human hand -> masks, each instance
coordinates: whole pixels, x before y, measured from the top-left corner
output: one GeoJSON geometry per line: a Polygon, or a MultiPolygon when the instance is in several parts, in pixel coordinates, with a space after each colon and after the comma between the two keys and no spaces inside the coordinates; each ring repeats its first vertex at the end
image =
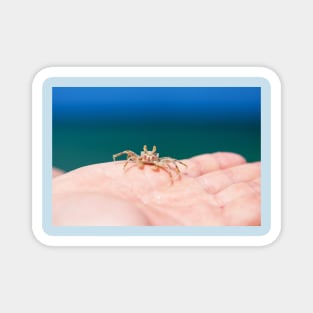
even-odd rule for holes
{"type": "Polygon", "coordinates": [[[260,163],[247,163],[241,156],[231,153],[216,153],[197,156],[183,161],[189,167],[181,169],[182,174],[180,180],[173,171],[174,180],[172,184],[167,172],[162,170],[156,171],[146,164],[143,169],[138,168],[135,163],[130,163],[124,172],[123,167],[124,161],[96,164],[80,168],[57,177],[53,178],[53,225],[101,226],[118,225],[154,225],[167,226],[172,225],[197,226],[226,225],[224,226],[260,225],[261,216],[260,211],[260,163]]]}
{"type": "Polygon", "coordinates": [[[65,173],[61,170],[57,168],[53,168],[52,171],[52,177],[54,178],[60,175],[64,174],[65,173]]]}

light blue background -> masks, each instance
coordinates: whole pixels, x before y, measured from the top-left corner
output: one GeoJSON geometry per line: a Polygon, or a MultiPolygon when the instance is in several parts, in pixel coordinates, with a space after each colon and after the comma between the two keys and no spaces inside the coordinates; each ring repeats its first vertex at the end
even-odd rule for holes
{"type": "Polygon", "coordinates": [[[90,235],[139,236],[143,235],[160,236],[170,235],[181,236],[216,236],[231,235],[236,236],[253,235],[257,236],[266,234],[270,228],[270,142],[270,85],[266,79],[254,77],[244,78],[143,78],[96,78],[71,77],[67,78],[49,78],[44,82],[43,91],[43,185],[43,228],[48,235],[72,235],[85,236],[90,235]],[[261,161],[262,167],[261,171],[262,179],[261,185],[262,191],[261,211],[262,213],[262,226],[200,226],[130,226],[53,226],[52,221],[51,172],[52,166],[52,87],[62,87],[60,86],[69,87],[83,86],[86,87],[90,86],[113,87],[148,87],[152,86],[165,87],[257,87],[261,87],[261,161]]]}

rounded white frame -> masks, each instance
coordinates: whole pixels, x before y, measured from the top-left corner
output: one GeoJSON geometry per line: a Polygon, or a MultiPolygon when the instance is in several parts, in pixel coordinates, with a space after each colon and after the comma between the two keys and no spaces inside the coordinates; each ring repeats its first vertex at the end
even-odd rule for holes
{"type": "Polygon", "coordinates": [[[281,85],[280,80],[275,72],[265,67],[49,67],[38,72],[33,81],[32,88],[32,227],[35,237],[42,243],[49,246],[262,246],[270,244],[277,239],[281,230],[281,85]],[[42,156],[42,88],[45,81],[52,77],[260,77],[265,79],[270,83],[271,89],[271,204],[270,217],[271,225],[270,229],[265,235],[259,236],[51,236],[46,233],[42,226],[42,167],[43,163],[42,156]]]}

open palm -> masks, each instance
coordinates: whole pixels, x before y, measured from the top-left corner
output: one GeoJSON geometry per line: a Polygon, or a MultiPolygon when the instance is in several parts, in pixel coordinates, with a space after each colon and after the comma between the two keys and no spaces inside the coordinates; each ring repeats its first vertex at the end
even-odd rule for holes
{"type": "Polygon", "coordinates": [[[260,225],[260,163],[247,163],[241,156],[231,153],[215,153],[197,156],[183,161],[188,167],[181,167],[181,178],[177,177],[173,171],[174,180],[172,184],[167,172],[161,169],[157,171],[147,164],[142,170],[133,163],[129,164],[125,171],[123,168],[124,161],[103,163],[86,166],[53,178],[53,224],[58,225],[131,225],[187,225],[191,226],[200,225],[260,225]]]}

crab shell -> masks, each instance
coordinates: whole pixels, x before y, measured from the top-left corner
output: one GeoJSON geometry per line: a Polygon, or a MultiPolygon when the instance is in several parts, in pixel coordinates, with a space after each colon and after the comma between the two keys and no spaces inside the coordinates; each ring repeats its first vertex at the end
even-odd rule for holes
{"type": "Polygon", "coordinates": [[[159,153],[157,153],[150,151],[144,152],[146,151],[141,151],[141,155],[140,156],[143,162],[145,163],[149,163],[153,164],[154,162],[159,160],[159,153]]]}

